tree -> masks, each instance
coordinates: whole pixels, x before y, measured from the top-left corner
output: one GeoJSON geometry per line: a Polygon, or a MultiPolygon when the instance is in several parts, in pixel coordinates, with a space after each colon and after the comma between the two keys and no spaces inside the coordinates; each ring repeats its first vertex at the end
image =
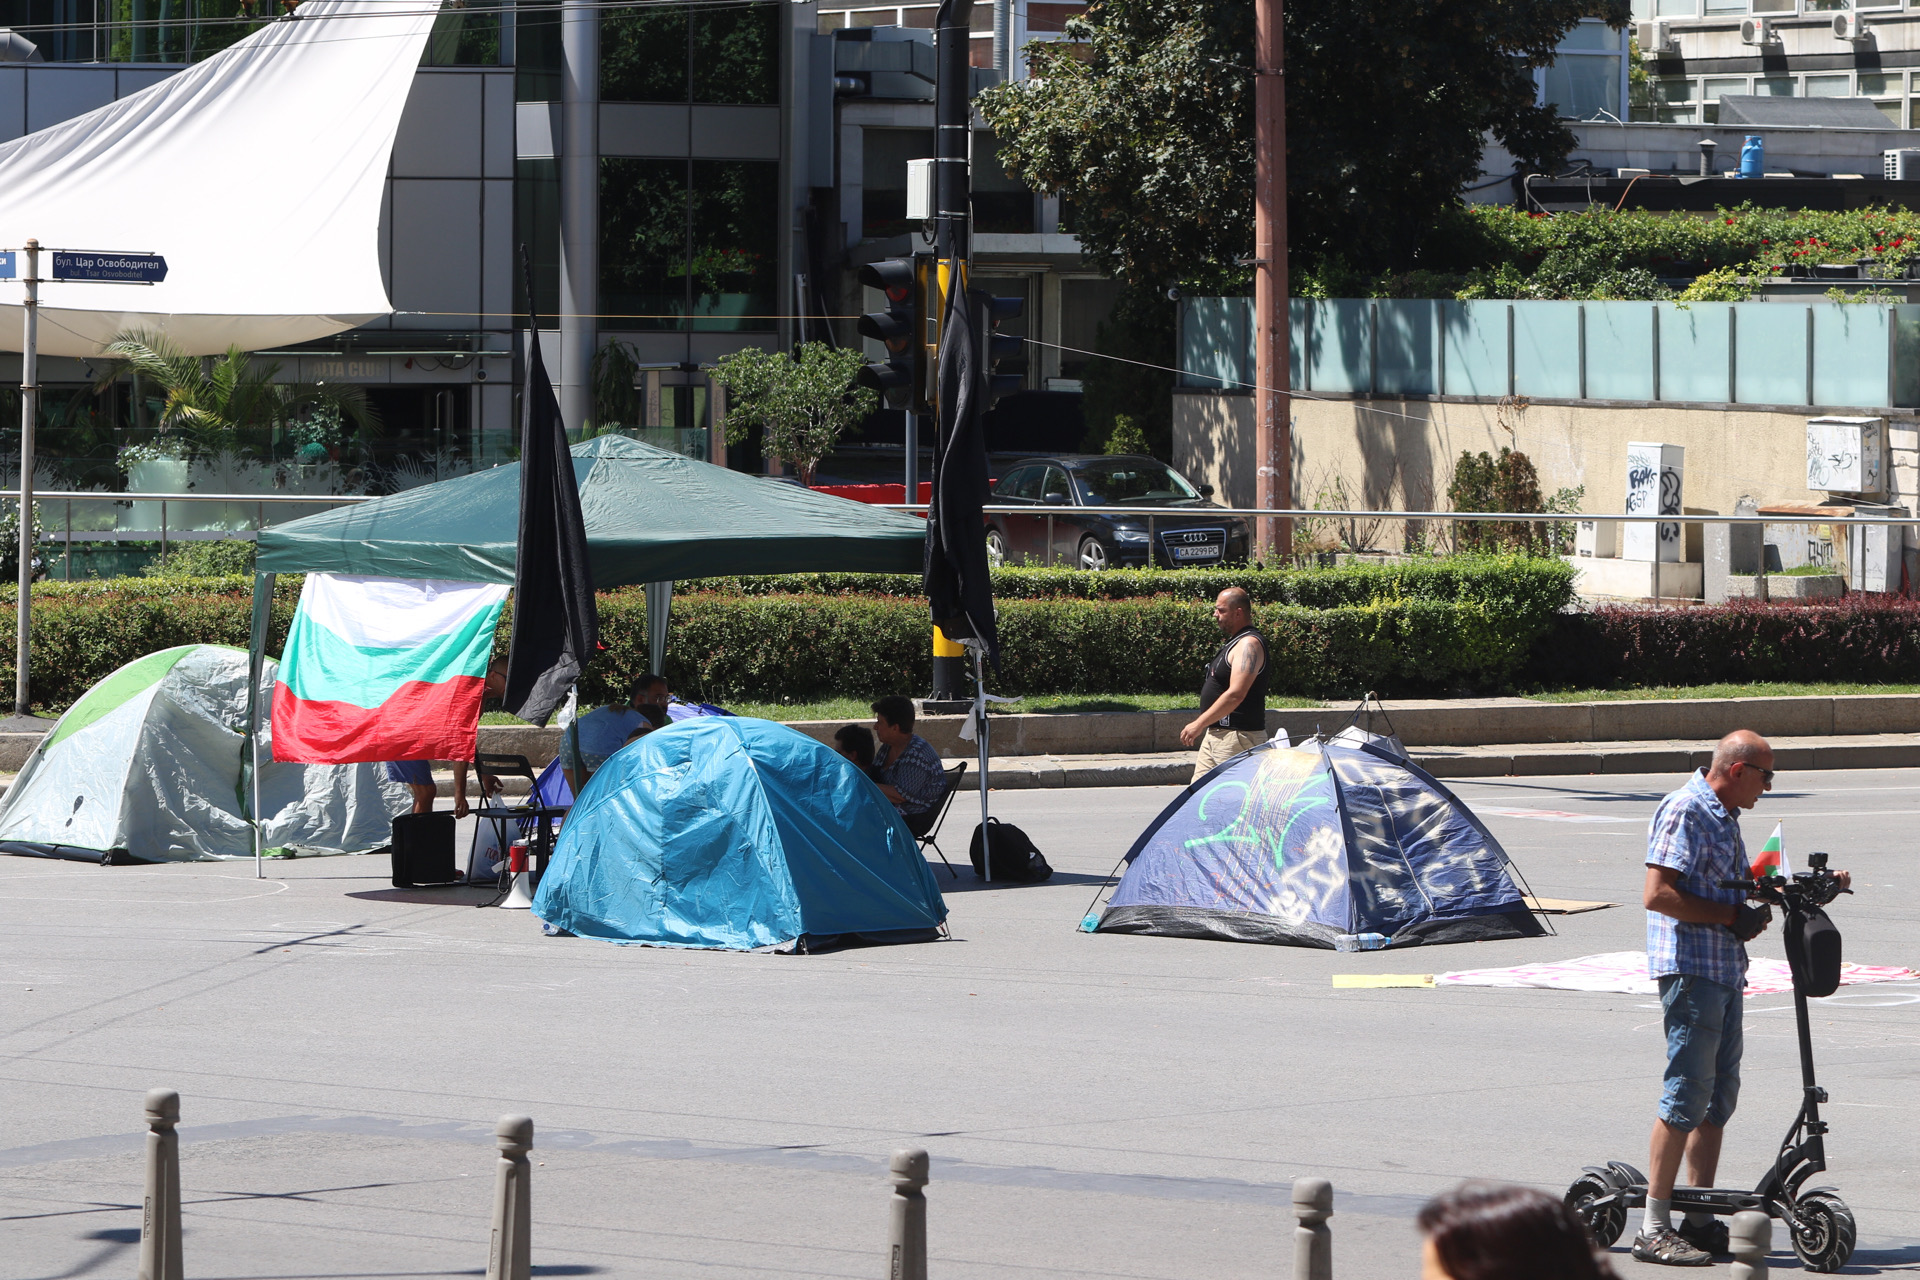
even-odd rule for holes
{"type": "Polygon", "coordinates": [[[818,462],[830,452],[842,434],[872,411],[877,397],[871,389],[856,385],[855,378],[866,359],[860,351],[816,342],[801,344],[795,357],[756,348],[741,349],[717,360],[712,377],[729,390],[726,424],[728,444],[742,442],[753,425],[763,428],[763,451],[798,471],[802,483],[811,487],[818,462]]]}
{"type": "Polygon", "coordinates": [[[103,386],[130,372],[157,385],[165,395],[159,425],[162,437],[172,436],[189,452],[238,451],[250,445],[271,447],[273,429],[319,417],[334,423],[349,419],[360,432],[377,429],[379,421],[362,387],[275,382],[278,362],[259,363],[236,346],[217,359],[184,355],[162,336],[137,331],[117,335],[103,350],[114,363],[97,380],[103,386]]]}
{"type": "MultiPolygon", "coordinates": [[[[1629,19],[1627,0],[1371,0],[1290,0],[1285,13],[1290,248],[1296,264],[1340,259],[1365,270],[1408,270],[1417,264],[1429,232],[1478,173],[1484,135],[1490,133],[1526,165],[1545,169],[1565,157],[1575,140],[1550,107],[1536,106],[1532,69],[1550,61],[1557,42],[1580,18],[1599,15],[1618,27],[1629,19]]],[[[1218,289],[1244,284],[1246,272],[1234,264],[1253,251],[1253,6],[1245,0],[1100,0],[1067,24],[1067,42],[1027,45],[1031,78],[989,89],[977,101],[1009,173],[1037,189],[1060,193],[1087,260],[1132,286],[1218,289]]]]}

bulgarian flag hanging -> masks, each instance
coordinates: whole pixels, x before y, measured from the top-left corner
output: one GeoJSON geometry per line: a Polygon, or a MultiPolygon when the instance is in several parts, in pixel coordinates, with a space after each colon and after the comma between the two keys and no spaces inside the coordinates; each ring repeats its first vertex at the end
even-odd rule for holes
{"type": "Polygon", "coordinates": [[[277,761],[332,764],[423,759],[470,760],[474,752],[485,679],[496,626],[509,590],[506,585],[309,573],[279,666],[271,712],[273,756],[277,761]]]}
{"type": "Polygon", "coordinates": [[[1783,823],[1779,823],[1751,866],[1751,877],[1757,879],[1769,876],[1791,878],[1791,872],[1784,850],[1783,823]]]}

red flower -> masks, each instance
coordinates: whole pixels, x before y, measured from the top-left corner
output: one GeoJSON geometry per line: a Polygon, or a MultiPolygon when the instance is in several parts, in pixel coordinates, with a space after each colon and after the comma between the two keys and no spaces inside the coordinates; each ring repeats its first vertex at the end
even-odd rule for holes
{"type": "Polygon", "coordinates": [[[1725,219],[1725,223],[1730,226],[1733,225],[1735,220],[1730,217],[1725,219]]]}

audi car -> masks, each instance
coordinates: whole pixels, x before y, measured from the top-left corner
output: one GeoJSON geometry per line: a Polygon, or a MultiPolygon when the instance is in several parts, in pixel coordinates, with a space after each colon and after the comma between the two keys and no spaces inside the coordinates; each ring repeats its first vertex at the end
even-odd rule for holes
{"type": "Polygon", "coordinates": [[[1033,512],[989,514],[988,551],[994,563],[1067,565],[1087,569],[1155,564],[1164,567],[1206,566],[1247,560],[1250,532],[1247,521],[1226,515],[1211,499],[1212,486],[1196,486],[1166,465],[1149,457],[1134,455],[1065,455],[1024,459],[1003,470],[989,504],[1031,507],[1033,512]],[[1177,508],[1177,514],[1149,515],[1087,508],[1177,508]]]}

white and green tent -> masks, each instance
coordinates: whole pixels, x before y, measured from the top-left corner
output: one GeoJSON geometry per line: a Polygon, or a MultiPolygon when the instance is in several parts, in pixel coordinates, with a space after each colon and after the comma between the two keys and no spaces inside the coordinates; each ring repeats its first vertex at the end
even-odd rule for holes
{"type": "MultiPolygon", "coordinates": [[[[0,851],[108,861],[182,861],[252,857],[255,849],[245,776],[248,652],[223,646],[191,645],[159,651],[125,665],[93,686],[63,715],[30,757],[0,807],[0,851]]],[[[363,852],[389,844],[392,818],[411,804],[406,787],[386,781],[382,764],[326,766],[274,762],[264,716],[259,729],[261,845],[270,851],[301,855],[363,852]]],[[[270,700],[277,665],[268,660],[261,675],[259,697],[270,700]]]]}

